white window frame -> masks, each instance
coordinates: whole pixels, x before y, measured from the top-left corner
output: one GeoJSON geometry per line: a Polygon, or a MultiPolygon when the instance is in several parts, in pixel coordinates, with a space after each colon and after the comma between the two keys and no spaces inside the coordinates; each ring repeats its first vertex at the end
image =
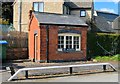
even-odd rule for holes
{"type": "Polygon", "coordinates": [[[33,5],[34,11],[39,12],[44,12],[44,2],[33,2],[33,5]],[[35,4],[37,4],[37,8],[36,9],[38,10],[35,10],[34,6],[35,8],[35,4]],[[41,8],[39,7],[42,6],[41,8]]]}
{"type": "MultiPolygon", "coordinates": [[[[64,36],[64,49],[66,49],[66,36],[72,36],[72,50],[74,47],[74,38],[75,36],[79,36],[79,48],[74,51],[81,51],[81,35],[80,34],[68,33],[61,33],[63,34],[58,34],[58,36],[64,36]]],[[[58,51],[63,51],[63,50],[58,48],[58,51]]]]}

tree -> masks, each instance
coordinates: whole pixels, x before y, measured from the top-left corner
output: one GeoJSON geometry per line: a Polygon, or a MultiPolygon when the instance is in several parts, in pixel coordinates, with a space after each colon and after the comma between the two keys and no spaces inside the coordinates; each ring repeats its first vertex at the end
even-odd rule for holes
{"type": "Polygon", "coordinates": [[[13,2],[0,2],[0,19],[1,17],[3,22],[6,21],[10,24],[11,23],[13,23],[13,5],[12,7],[13,2]]]}

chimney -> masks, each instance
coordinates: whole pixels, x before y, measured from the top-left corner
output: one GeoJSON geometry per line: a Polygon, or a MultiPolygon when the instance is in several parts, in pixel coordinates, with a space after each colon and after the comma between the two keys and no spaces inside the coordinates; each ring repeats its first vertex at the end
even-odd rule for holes
{"type": "Polygon", "coordinates": [[[30,10],[29,13],[29,19],[31,19],[32,14],[33,10],[30,10]]]}
{"type": "Polygon", "coordinates": [[[33,16],[32,15],[33,10],[30,10],[29,13],[29,26],[28,31],[30,31],[30,27],[33,16]]]}

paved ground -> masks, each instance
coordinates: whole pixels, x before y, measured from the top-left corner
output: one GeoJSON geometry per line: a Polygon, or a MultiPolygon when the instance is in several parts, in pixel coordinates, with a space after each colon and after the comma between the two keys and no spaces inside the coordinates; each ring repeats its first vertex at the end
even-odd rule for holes
{"type": "Polygon", "coordinates": [[[108,72],[106,73],[102,73],[92,74],[80,75],[70,76],[58,77],[52,78],[38,79],[33,79],[23,80],[13,81],[16,82],[118,82],[118,73],[114,72],[108,72]]]}
{"type": "MultiPolygon", "coordinates": [[[[3,65],[3,69],[4,70],[0,71],[0,76],[2,76],[2,81],[8,81],[6,80],[10,77],[10,73],[6,72],[4,68],[4,67],[11,66],[12,66],[17,70],[21,68],[30,67],[34,67],[49,66],[64,65],[76,64],[91,63],[93,62],[71,62],[57,63],[40,63],[26,62],[22,62],[16,63],[10,62],[8,63],[4,63],[3,65]]],[[[61,69],[55,69],[40,71],[31,71],[30,70],[29,75],[36,75],[34,76],[39,75],[50,74],[63,73],[61,74],[65,73],[69,73],[69,69],[68,68],[65,68],[61,69]]],[[[91,70],[92,71],[96,70],[97,71],[102,70],[102,67],[100,66],[96,67],[98,66],[94,67],[88,67],[74,68],[74,72],[78,72],[82,73],[87,72],[91,70]]],[[[118,69],[118,63],[116,62],[110,62],[110,63],[118,69]]],[[[77,76],[74,77],[68,77],[68,80],[70,78],[71,80],[72,81],[73,81],[72,78],[75,79],[76,79],[76,81],[80,78],[78,76],[76,77],[77,76]]],[[[24,76],[24,72],[22,72],[22,73],[17,76],[19,77],[23,77],[24,76]]],[[[60,80],[58,79],[55,80],[57,81],[58,80],[59,81],[63,79],[60,77],[60,80]]],[[[114,76],[118,77],[115,75],[117,74],[112,74],[115,79],[115,77],[114,76]]],[[[82,77],[84,78],[84,76],[79,76],[82,77]]],[[[109,73],[108,76],[109,78],[109,73]]],[[[104,79],[104,74],[103,77],[104,79]]],[[[42,80],[45,81],[47,80],[42,80]]],[[[97,72],[96,74],[98,74],[97,72]]],[[[115,81],[117,80],[113,80],[115,81]]],[[[93,76],[94,78],[94,75],[93,76]]],[[[64,77],[63,78],[64,80],[64,77]]],[[[67,78],[66,79],[67,81],[67,78]]]]}

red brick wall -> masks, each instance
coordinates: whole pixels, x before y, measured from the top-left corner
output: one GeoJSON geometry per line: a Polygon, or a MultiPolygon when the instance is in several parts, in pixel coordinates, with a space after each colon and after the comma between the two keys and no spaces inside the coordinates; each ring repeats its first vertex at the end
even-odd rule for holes
{"type": "MultiPolygon", "coordinates": [[[[87,28],[83,27],[79,28],[78,27],[74,28],[76,27],[70,28],[72,30],[76,30],[80,31],[82,36],[81,39],[81,50],[83,51],[77,52],[67,52],[69,53],[61,52],[57,51],[58,41],[58,30],[60,29],[59,26],[51,26],[53,25],[49,26],[49,60],[78,60],[85,59],[86,57],[86,47],[87,33],[87,28]]],[[[46,31],[45,26],[41,26],[40,30],[41,32],[41,48],[40,46],[41,53],[40,58],[41,56],[41,60],[46,60],[46,48],[47,50],[46,43],[46,31]]]]}
{"type": "Polygon", "coordinates": [[[39,47],[38,51],[38,55],[37,60],[40,60],[40,32],[39,23],[34,15],[33,14],[31,22],[29,26],[29,30],[28,34],[29,32],[28,40],[29,54],[29,59],[33,60],[34,58],[34,33],[37,32],[38,36],[38,47],[39,47]]]}
{"type": "Polygon", "coordinates": [[[40,38],[41,42],[40,51],[41,52],[40,55],[41,60],[46,60],[46,52],[47,48],[46,37],[47,37],[46,33],[47,35],[46,30],[46,26],[40,26],[40,34],[41,32],[40,36],[41,40],[40,38]]]}
{"type": "MultiPolygon", "coordinates": [[[[58,30],[62,28],[61,27],[53,25],[50,25],[49,28],[49,60],[78,60],[85,59],[86,57],[86,46],[87,42],[86,44],[87,36],[87,27],[70,27],[72,28],[67,27],[67,29],[65,26],[64,30],[65,29],[77,30],[81,32],[81,51],[79,52],[67,52],[69,53],[62,52],[58,52],[57,48],[58,46],[58,30]]],[[[46,43],[46,25],[40,25],[39,27],[39,22],[37,20],[34,16],[33,14],[33,19],[32,19],[30,24],[29,27],[29,40],[28,38],[29,42],[29,59],[33,60],[34,58],[34,32],[37,31],[38,37],[38,48],[39,46],[37,60],[40,61],[45,61],[47,60],[46,55],[47,46],[46,43]]]]}
{"type": "Polygon", "coordinates": [[[11,49],[7,49],[6,54],[6,59],[9,60],[14,60],[23,59],[27,59],[28,57],[28,49],[26,48],[13,48],[11,49]]]}

